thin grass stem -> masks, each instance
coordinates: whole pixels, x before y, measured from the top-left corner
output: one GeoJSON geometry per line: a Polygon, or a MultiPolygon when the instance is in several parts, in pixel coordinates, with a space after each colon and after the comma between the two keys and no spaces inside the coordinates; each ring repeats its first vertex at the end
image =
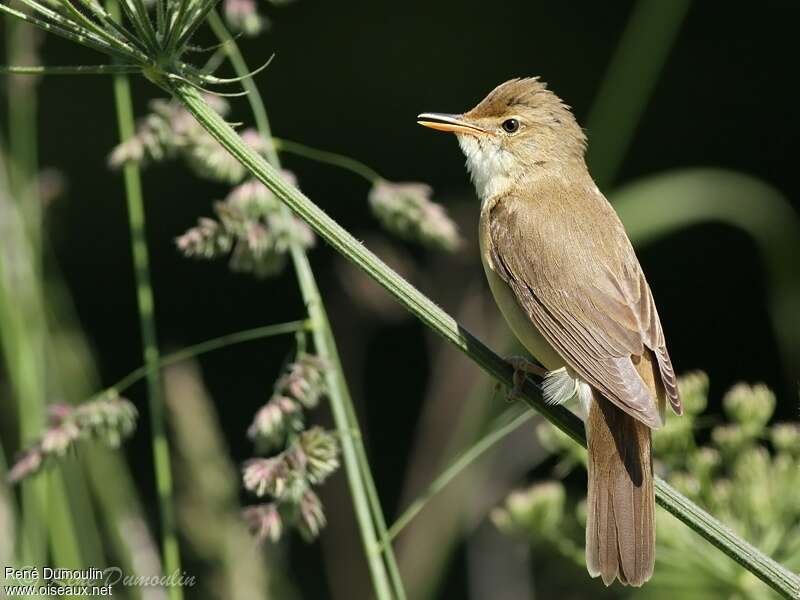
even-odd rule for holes
{"type": "Polygon", "coordinates": [[[142,42],[130,31],[121,23],[114,19],[104,10],[102,6],[93,0],[78,0],[85,6],[99,19],[106,25],[118,33],[122,39],[139,51],[144,59],[147,60],[148,49],[146,45],[142,42]]]}
{"type": "Polygon", "coordinates": [[[185,27],[185,17],[191,0],[180,0],[177,13],[175,13],[175,17],[171,22],[166,38],[164,41],[164,46],[168,54],[172,54],[175,49],[174,45],[177,39],[176,37],[180,31],[185,27]]]}
{"type": "Polygon", "coordinates": [[[160,370],[166,367],[215,350],[250,341],[258,340],[280,335],[290,334],[310,329],[309,321],[305,320],[288,322],[245,330],[210,339],[160,357],[156,365],[145,364],[126,375],[110,387],[106,391],[120,394],[145,377],[154,369],[160,370]]]}
{"type": "Polygon", "coordinates": [[[66,28],[60,26],[18,11],[0,3],[0,12],[5,13],[11,16],[41,29],[82,45],[89,47],[100,52],[121,58],[129,62],[137,58],[128,52],[98,40],[92,36],[89,36],[84,32],[66,28]]]}
{"type": "MultiPolygon", "coordinates": [[[[134,21],[138,23],[152,51],[152,57],[158,57],[160,54],[160,45],[157,33],[150,19],[148,10],[143,0],[130,0],[132,3],[131,11],[134,16],[134,21]]],[[[129,0],[121,0],[124,6],[129,0]]]]}
{"type": "Polygon", "coordinates": [[[199,27],[205,22],[207,17],[216,6],[220,0],[207,0],[196,13],[192,17],[188,22],[188,26],[185,31],[181,34],[175,46],[176,52],[181,53],[199,27]]]}
{"type": "Polygon", "coordinates": [[[512,407],[499,417],[486,435],[481,438],[459,456],[429,484],[425,491],[406,508],[389,529],[386,536],[382,541],[383,546],[392,541],[424,508],[431,499],[442,490],[461,473],[500,441],[534,418],[535,414],[529,410],[520,411],[518,407],[512,407]]]}
{"type": "MultiPolygon", "coordinates": [[[[161,525],[161,539],[164,567],[167,574],[181,574],[181,563],[174,512],[174,504],[169,445],[167,440],[164,407],[159,370],[156,368],[160,361],[148,253],[145,230],[145,217],[140,172],[136,164],[130,163],[124,166],[124,177],[137,297],[144,361],[149,368],[146,375],[148,394],[154,464],[161,525]]],[[[114,79],[114,91],[120,139],[123,143],[135,134],[132,100],[128,78],[118,74],[114,79]]],[[[178,586],[169,586],[168,593],[170,600],[183,600],[182,588],[178,586]]],[[[117,13],[115,0],[109,0],[108,5],[111,15],[117,13]]]]}
{"type": "MultiPolygon", "coordinates": [[[[109,32],[76,8],[69,0],[62,0],[60,3],[72,17],[74,23],[85,28],[97,37],[112,46],[118,45],[133,53],[137,51],[133,48],[109,32]]],[[[31,0],[21,0],[22,2],[44,14],[46,7],[38,3],[31,0]]],[[[143,54],[141,58],[146,58],[143,54]]]]}
{"type": "MultiPolygon", "coordinates": [[[[127,19],[131,24],[138,40],[147,50],[147,55],[151,62],[156,60],[159,54],[159,49],[157,44],[153,38],[148,34],[147,25],[143,23],[138,14],[136,7],[129,4],[129,0],[118,0],[118,4],[127,19]]],[[[146,20],[149,25],[149,20],[146,20]]]]}
{"type": "Polygon", "coordinates": [[[345,155],[318,149],[294,141],[273,137],[272,141],[277,151],[297,155],[318,162],[336,166],[354,173],[362,177],[371,183],[375,183],[382,178],[379,173],[362,162],[345,155]]]}
{"type": "Polygon", "coordinates": [[[39,15],[48,22],[51,22],[60,27],[85,36],[97,42],[113,46],[125,46],[112,37],[106,32],[98,33],[96,24],[90,21],[86,16],[79,12],[70,4],[66,10],[73,16],[71,18],[46,6],[34,0],[20,0],[20,2],[39,15]]]}
{"type": "Polygon", "coordinates": [[[10,74],[15,75],[105,75],[111,74],[120,75],[141,73],[141,67],[134,65],[86,65],[64,66],[8,66],[0,65],[0,75],[10,74]]]}

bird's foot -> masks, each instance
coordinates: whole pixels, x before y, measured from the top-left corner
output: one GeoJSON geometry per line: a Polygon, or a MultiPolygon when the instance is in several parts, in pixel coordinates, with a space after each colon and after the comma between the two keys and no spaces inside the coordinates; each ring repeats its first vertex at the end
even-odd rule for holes
{"type": "Polygon", "coordinates": [[[510,363],[514,370],[513,377],[513,387],[507,396],[507,400],[515,400],[521,395],[521,391],[528,374],[533,374],[543,379],[547,373],[547,370],[535,363],[521,356],[512,356],[505,359],[510,363]]]}

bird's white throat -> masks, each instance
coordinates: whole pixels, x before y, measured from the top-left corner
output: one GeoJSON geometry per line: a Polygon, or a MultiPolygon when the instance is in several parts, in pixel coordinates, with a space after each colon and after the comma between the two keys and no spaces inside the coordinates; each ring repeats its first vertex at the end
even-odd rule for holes
{"type": "Polygon", "coordinates": [[[457,137],[461,148],[466,157],[466,165],[481,202],[505,192],[513,183],[514,164],[515,160],[512,154],[491,140],[485,138],[479,139],[471,135],[459,134],[457,137]]]}

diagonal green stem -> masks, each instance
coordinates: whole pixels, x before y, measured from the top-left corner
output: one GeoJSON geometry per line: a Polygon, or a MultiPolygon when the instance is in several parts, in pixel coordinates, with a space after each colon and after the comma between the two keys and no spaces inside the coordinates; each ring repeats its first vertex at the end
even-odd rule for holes
{"type": "Polygon", "coordinates": [[[160,370],[167,366],[195,357],[208,352],[244,342],[263,339],[274,336],[300,332],[309,329],[309,321],[293,321],[244,330],[210,339],[166,355],[162,355],[157,364],[146,364],[141,366],[128,374],[106,390],[121,393],[145,377],[155,369],[160,370]]]}
{"type": "Polygon", "coordinates": [[[362,162],[345,155],[340,154],[311,147],[294,141],[272,137],[272,143],[277,151],[293,154],[322,163],[329,164],[352,172],[362,177],[371,183],[374,183],[381,179],[380,174],[376,171],[362,162]]]}
{"type": "MultiPolygon", "coordinates": [[[[171,89],[205,129],[214,137],[245,167],[303,219],[328,243],[388,291],[421,321],[463,352],[488,373],[509,387],[513,386],[511,366],[461,326],[434,303],[395,272],[326,214],[301,192],[285,181],[277,171],[243,142],[231,127],[207,104],[196,90],[187,85],[177,84],[171,89]]],[[[657,501],[664,507],[722,551],[784,596],[792,598],[800,595],[800,578],[732,533],[709,514],[659,480],[656,487],[657,501]]],[[[579,419],[562,407],[548,405],[542,400],[540,387],[528,382],[520,395],[549,420],[579,443],[585,445],[583,426],[579,419]]]]}
{"type": "Polygon", "coordinates": [[[518,407],[513,407],[497,419],[497,424],[490,428],[489,432],[456,459],[429,484],[427,488],[397,519],[389,529],[382,543],[387,544],[396,537],[416,516],[427,505],[428,501],[443,489],[462,472],[496,444],[533,418],[534,412],[526,410],[510,419],[508,413],[518,412],[518,407]]]}
{"type": "MultiPolygon", "coordinates": [[[[370,469],[357,418],[339,357],[335,341],[311,266],[302,246],[293,243],[290,250],[297,279],[312,326],[312,335],[317,353],[330,367],[326,374],[333,417],[340,436],[343,457],[355,511],[375,592],[378,598],[405,600],[405,593],[393,549],[390,544],[382,549],[379,541],[387,534],[387,527],[370,469]],[[380,558],[383,553],[386,563],[380,558]]],[[[220,41],[246,91],[260,135],[266,140],[271,139],[271,128],[260,93],[237,46],[216,12],[212,11],[209,16],[209,23],[220,41]]],[[[275,168],[280,168],[279,158],[272,147],[268,148],[268,159],[275,168]]],[[[283,216],[288,219],[292,217],[289,208],[282,204],[283,216]]]]}
{"type": "MultiPolygon", "coordinates": [[[[130,163],[124,167],[124,177],[137,297],[144,361],[148,368],[146,375],[155,473],[162,532],[161,536],[164,567],[168,575],[181,574],[181,563],[176,530],[173,500],[173,488],[169,447],[166,432],[164,408],[159,371],[157,367],[160,361],[145,228],[145,218],[140,173],[137,165],[130,163]]],[[[117,74],[114,78],[114,89],[120,139],[123,143],[135,134],[131,92],[127,76],[117,74]]],[[[168,588],[170,600],[183,600],[182,587],[175,585],[168,588]]],[[[116,4],[109,0],[109,13],[118,13],[116,4]]]]}

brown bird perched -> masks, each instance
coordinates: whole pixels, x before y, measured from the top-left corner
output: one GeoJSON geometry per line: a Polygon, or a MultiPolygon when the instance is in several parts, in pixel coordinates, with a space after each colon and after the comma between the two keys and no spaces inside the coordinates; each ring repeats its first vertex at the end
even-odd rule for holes
{"type": "Polygon", "coordinates": [[[481,257],[493,296],[515,335],[545,368],[543,388],[546,401],[560,404],[577,395],[586,427],[588,454],[588,482],[586,543],[586,562],[591,577],[601,576],[607,586],[617,578],[624,584],[640,586],[652,576],[655,554],[655,512],[650,430],[662,427],[667,400],[676,414],[683,413],[676,380],[651,291],[620,219],[593,181],[585,163],[586,137],[568,107],[537,78],[511,79],[496,88],[472,110],[463,114],[422,113],[417,121],[426,127],[455,133],[467,160],[467,166],[481,201],[480,230],[481,257]]]}

